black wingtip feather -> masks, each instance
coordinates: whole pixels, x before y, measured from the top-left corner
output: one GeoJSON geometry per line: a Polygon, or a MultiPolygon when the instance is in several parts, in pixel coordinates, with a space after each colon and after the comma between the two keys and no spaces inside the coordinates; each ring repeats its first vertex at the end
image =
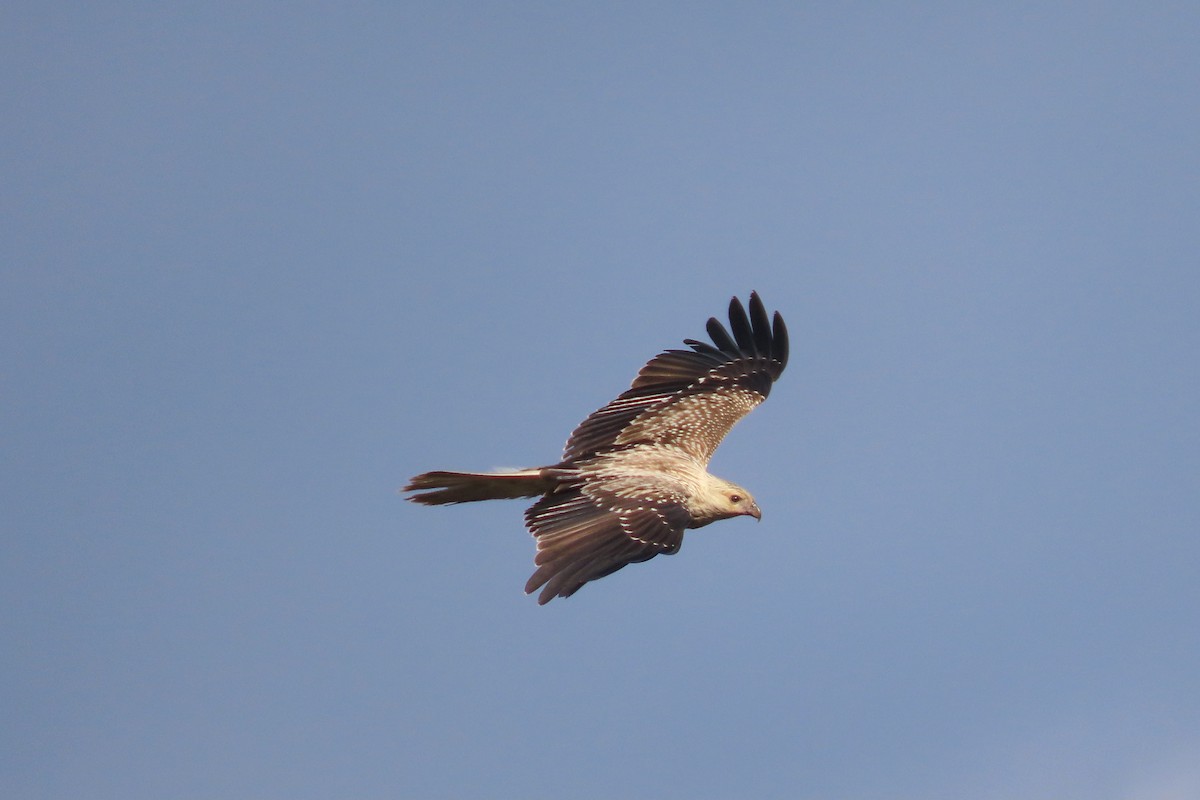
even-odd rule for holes
{"type": "Polygon", "coordinates": [[[736,296],[731,299],[729,307],[729,316],[732,332],[740,351],[754,355],[756,346],[751,324],[744,307],[736,296]]]}
{"type": "Polygon", "coordinates": [[[749,303],[749,310],[757,354],[769,357],[772,355],[772,333],[770,323],[770,319],[763,303],[757,292],[751,292],[749,303]]]}
{"type": "Polygon", "coordinates": [[[693,349],[696,353],[713,359],[715,363],[720,363],[723,356],[722,351],[711,344],[692,339],[685,339],[684,343],[693,349]]]}
{"type": "Polygon", "coordinates": [[[773,359],[779,362],[779,371],[781,374],[787,364],[789,355],[789,338],[786,326],[780,313],[776,311],[774,315],[772,336],[773,342],[771,354],[773,359]]]}
{"type": "Polygon", "coordinates": [[[736,355],[739,351],[738,345],[730,335],[721,322],[714,317],[710,317],[706,325],[706,331],[718,349],[727,354],[736,355]]]}

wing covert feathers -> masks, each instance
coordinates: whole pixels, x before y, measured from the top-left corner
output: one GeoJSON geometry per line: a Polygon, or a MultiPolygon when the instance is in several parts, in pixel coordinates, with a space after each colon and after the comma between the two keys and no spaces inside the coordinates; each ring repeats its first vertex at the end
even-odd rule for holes
{"type": "Polygon", "coordinates": [[[672,554],[678,551],[689,516],[682,506],[670,501],[653,506],[612,498],[591,497],[581,485],[571,489],[547,495],[532,506],[526,514],[527,525],[537,540],[536,569],[526,584],[525,593],[539,591],[538,604],[544,604],[555,597],[568,597],[588,582],[610,574],[629,564],[648,560],[660,554],[672,554]]]}
{"type": "Polygon", "coordinates": [[[748,312],[736,296],[729,304],[729,330],[717,318],[710,318],[705,326],[713,344],[689,339],[684,342],[691,350],[670,349],[653,358],[640,370],[630,389],[583,421],[571,435],[564,452],[564,461],[587,457],[614,447],[642,443],[671,444],[705,463],[732,426],[767,397],[773,383],[785,369],[788,357],[788,334],[782,318],[777,311],[771,319],[757,293],[751,292],[748,312]]]}

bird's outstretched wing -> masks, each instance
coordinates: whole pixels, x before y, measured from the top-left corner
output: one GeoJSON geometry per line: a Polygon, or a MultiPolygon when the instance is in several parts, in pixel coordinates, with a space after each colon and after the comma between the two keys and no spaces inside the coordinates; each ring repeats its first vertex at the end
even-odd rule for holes
{"type": "Polygon", "coordinates": [[[541,589],[537,602],[544,604],[555,597],[568,597],[588,582],[608,575],[631,563],[646,561],[660,554],[675,554],[680,547],[689,515],[677,499],[665,495],[655,498],[629,499],[595,485],[582,484],[567,490],[548,494],[526,512],[526,523],[537,540],[536,569],[524,588],[527,594],[541,589]]]}
{"type": "Polygon", "coordinates": [[[749,314],[735,296],[728,307],[731,333],[715,318],[709,318],[706,329],[714,344],[685,339],[690,350],[668,350],[651,359],[640,371],[629,390],[585,419],[573,432],[565,448],[564,461],[582,459],[615,447],[646,443],[675,446],[705,464],[733,425],[767,397],[772,385],[785,368],[788,357],[788,332],[778,311],[771,320],[757,293],[750,293],[749,314]]]}

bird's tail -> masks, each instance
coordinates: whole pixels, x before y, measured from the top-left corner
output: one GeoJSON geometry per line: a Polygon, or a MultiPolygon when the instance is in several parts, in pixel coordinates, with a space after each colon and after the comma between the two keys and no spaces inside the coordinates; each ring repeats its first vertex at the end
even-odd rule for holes
{"type": "Polygon", "coordinates": [[[407,498],[414,502],[431,505],[498,499],[532,497],[544,494],[554,487],[556,480],[551,470],[539,468],[483,473],[440,471],[423,473],[412,478],[402,491],[419,493],[407,498]]]}

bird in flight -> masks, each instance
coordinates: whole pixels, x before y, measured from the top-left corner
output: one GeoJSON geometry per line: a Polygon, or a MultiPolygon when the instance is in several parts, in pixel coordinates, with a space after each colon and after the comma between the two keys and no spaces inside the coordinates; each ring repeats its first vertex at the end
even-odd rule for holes
{"type": "Polygon", "coordinates": [[[434,505],[494,499],[540,497],[525,513],[526,524],[536,540],[535,571],[524,588],[527,594],[540,590],[538,604],[573,594],[586,583],[608,575],[630,564],[677,553],[685,530],[736,516],[762,517],[749,491],[706,471],[711,456],[734,424],[765,400],[788,361],[788,334],[779,312],[770,319],[760,297],[751,292],[748,312],[736,296],[729,304],[729,331],[715,318],[708,319],[707,330],[713,344],[690,339],[684,342],[690,349],[672,349],[655,356],[639,372],[630,389],[585,419],[570,436],[561,461],[548,466],[486,473],[434,471],[415,476],[404,488],[412,502],[434,505]]]}

